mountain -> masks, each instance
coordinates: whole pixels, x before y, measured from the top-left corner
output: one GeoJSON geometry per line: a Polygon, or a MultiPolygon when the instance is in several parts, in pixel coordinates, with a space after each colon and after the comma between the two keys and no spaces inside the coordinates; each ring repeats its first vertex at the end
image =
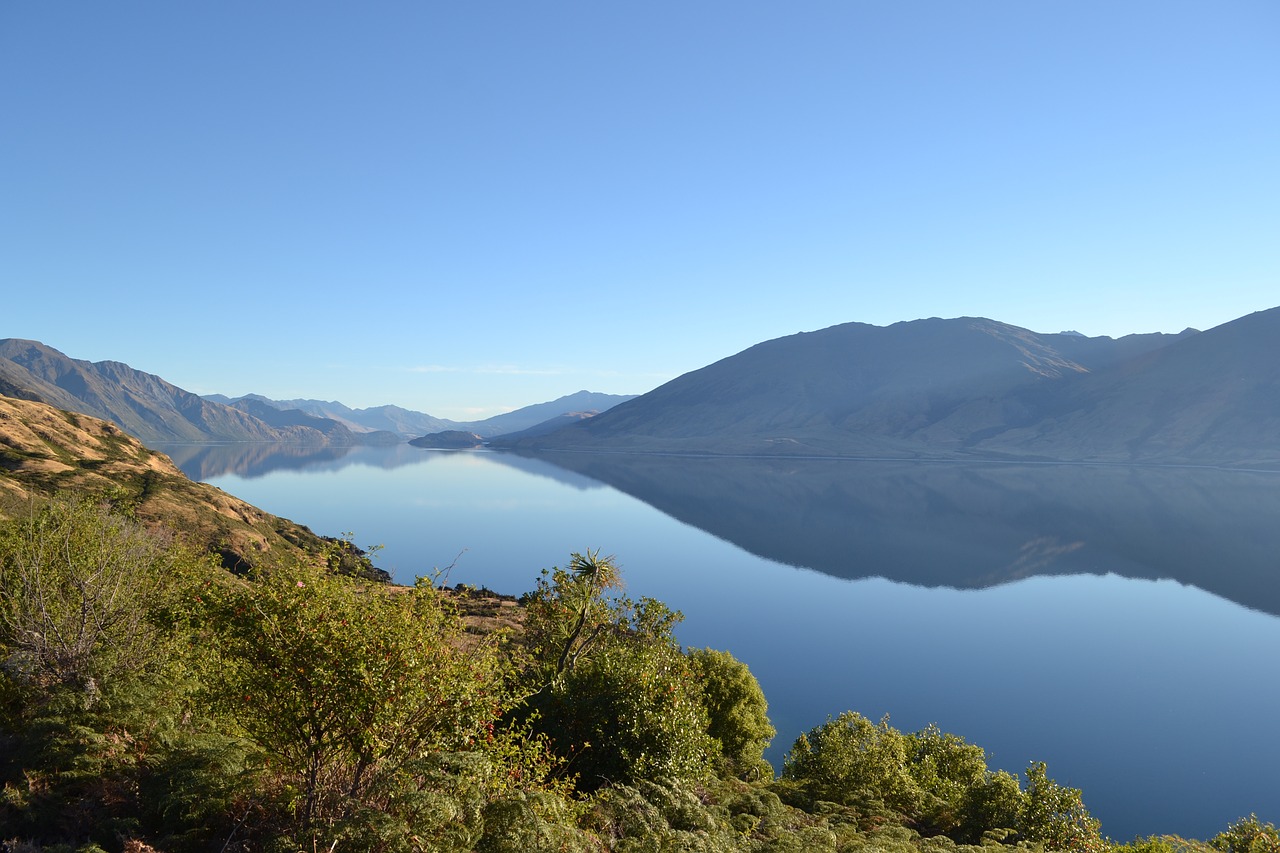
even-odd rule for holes
{"type": "MultiPolygon", "coordinates": [[[[303,526],[262,511],[210,485],[191,481],[164,455],[148,449],[111,422],[63,410],[39,402],[0,396],[0,520],[28,511],[32,501],[59,495],[102,496],[146,524],[158,524],[178,533],[189,545],[218,555],[225,567],[243,571],[266,560],[288,557],[318,560],[331,543],[303,526]]],[[[358,571],[385,581],[387,574],[366,564],[358,571]]]]}
{"type": "Polygon", "coordinates": [[[457,428],[474,432],[485,438],[526,430],[573,413],[598,412],[608,410],[635,397],[635,395],[614,395],[583,390],[545,403],[535,404],[480,421],[460,424],[457,428]]]}
{"type": "Polygon", "coordinates": [[[1056,460],[1214,464],[1280,464],[1280,360],[1274,356],[1280,336],[1279,308],[1256,313],[1205,332],[1090,338],[1071,333],[1041,334],[983,318],[927,319],[881,327],[852,323],[769,341],[681,377],[598,416],[546,435],[492,442],[514,448],[769,455],[883,456],[893,458],[933,458],[959,455],[1056,460]]]}
{"type": "Polygon", "coordinates": [[[452,421],[391,405],[354,410],[339,402],[303,399],[299,400],[274,400],[255,394],[232,398],[221,395],[206,395],[205,399],[239,407],[243,401],[257,401],[279,410],[298,410],[307,414],[332,420],[347,426],[354,433],[382,430],[407,438],[452,431],[472,432],[484,438],[525,430],[571,413],[603,411],[635,397],[632,395],[616,395],[591,392],[583,390],[545,403],[535,404],[479,421],[452,421]]]}
{"type": "Polygon", "coordinates": [[[256,400],[278,409],[287,410],[294,409],[316,417],[329,419],[344,425],[354,433],[386,431],[404,438],[456,428],[457,423],[393,405],[386,405],[363,409],[353,409],[337,401],[325,401],[310,399],[274,400],[253,393],[236,398],[216,395],[204,395],[206,399],[230,405],[246,400],[256,400]]]}
{"type": "Polygon", "coordinates": [[[1034,390],[1064,387],[1077,377],[1112,367],[1167,345],[1182,336],[1145,335],[1122,338],[1085,338],[1069,334],[1045,335],[983,318],[932,319],[880,327],[853,322],[769,341],[685,375],[598,416],[546,436],[513,443],[525,447],[765,454],[918,456],[956,452],[981,437],[1036,418],[1034,390]]]}
{"type": "Polygon", "coordinates": [[[396,444],[402,441],[401,437],[389,431],[361,429],[354,431],[343,423],[330,418],[312,415],[298,408],[278,408],[263,400],[247,397],[232,403],[231,407],[240,410],[277,429],[284,430],[303,428],[312,430],[323,435],[329,444],[348,445],[361,443],[366,444],[396,444]]]}
{"type": "Polygon", "coordinates": [[[114,361],[91,362],[72,358],[39,342],[17,339],[0,339],[0,390],[10,396],[39,401],[64,409],[114,422],[130,434],[146,442],[182,441],[271,441],[309,444],[364,441],[348,431],[297,419],[277,419],[274,425],[247,411],[202,398],[155,376],[114,361]]]}
{"type": "Polygon", "coordinates": [[[975,448],[1079,459],[1275,465],[1280,459],[1280,308],[1257,312],[1083,376],[1037,407],[1040,419],[976,443],[975,448]]]}
{"type": "Polygon", "coordinates": [[[600,411],[571,411],[516,432],[508,433],[498,436],[495,440],[499,445],[513,443],[550,434],[584,420],[598,415],[600,411]]]}

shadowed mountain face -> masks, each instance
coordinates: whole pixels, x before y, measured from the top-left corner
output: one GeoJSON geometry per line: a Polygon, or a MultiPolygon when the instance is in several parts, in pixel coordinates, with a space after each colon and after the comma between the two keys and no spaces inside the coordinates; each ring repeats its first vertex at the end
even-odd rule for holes
{"type": "Polygon", "coordinates": [[[1079,459],[1178,461],[1209,463],[1253,463],[1273,466],[1280,461],[1280,307],[1253,314],[1076,379],[1051,398],[1040,399],[1037,410],[1041,417],[1035,422],[996,436],[976,446],[1079,459]]]}
{"type": "Polygon", "coordinates": [[[0,388],[10,388],[9,394],[110,421],[143,441],[267,441],[311,444],[346,443],[369,440],[368,436],[357,437],[340,424],[297,416],[285,416],[270,407],[248,411],[205,399],[175,386],[154,375],[139,371],[117,361],[91,362],[71,358],[54,349],[32,340],[0,339],[0,388]],[[269,414],[270,423],[257,415],[269,414]]]}
{"type": "Polygon", "coordinates": [[[958,454],[1039,459],[1280,464],[1280,387],[1274,341],[1280,340],[1280,309],[1273,309],[1200,333],[1131,336],[1117,340],[1065,334],[1043,335],[986,319],[923,320],[880,327],[852,323],[770,341],[679,378],[599,416],[547,435],[509,442],[516,447],[772,455],[885,456],[895,458],[939,458],[958,454]]]}
{"type": "Polygon", "coordinates": [[[925,587],[984,588],[1038,575],[1108,574],[1147,579],[1170,578],[1269,613],[1280,613],[1280,473],[1107,465],[1027,465],[1014,463],[769,459],[559,452],[536,457],[626,492],[674,518],[712,534],[758,556],[844,578],[882,577],[925,587]]]}

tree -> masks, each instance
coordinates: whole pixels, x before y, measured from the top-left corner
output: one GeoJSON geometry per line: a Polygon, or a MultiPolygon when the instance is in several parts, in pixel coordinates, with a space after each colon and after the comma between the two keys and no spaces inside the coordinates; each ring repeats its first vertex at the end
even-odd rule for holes
{"type": "Polygon", "coordinates": [[[525,636],[537,664],[533,676],[538,679],[551,680],[573,668],[579,658],[590,654],[607,634],[626,630],[624,599],[607,597],[609,593],[622,588],[620,571],[613,556],[600,557],[599,550],[571,553],[568,570],[555,567],[549,572],[544,570],[533,592],[523,598],[526,607],[525,636]]]}
{"type": "Polygon", "coordinates": [[[0,559],[0,647],[4,654],[4,674],[25,691],[29,702],[62,688],[78,692],[87,705],[96,701],[105,682],[146,671],[148,664],[162,653],[157,628],[148,618],[149,608],[157,602],[163,580],[175,561],[175,553],[166,537],[114,513],[104,504],[79,499],[50,503],[7,529],[0,559]]]}
{"type": "Polygon", "coordinates": [[[783,779],[799,783],[811,799],[856,806],[864,811],[877,812],[887,808],[900,814],[914,814],[921,797],[919,786],[907,771],[908,741],[901,733],[891,727],[886,717],[876,724],[856,712],[847,711],[800,736],[785,759],[783,779]]]}
{"type": "Polygon", "coordinates": [[[651,599],[636,601],[608,593],[622,586],[614,559],[590,551],[572,554],[568,568],[545,572],[534,592],[526,597],[526,632],[531,662],[527,675],[529,696],[513,719],[528,721],[535,731],[549,737],[557,754],[565,761],[565,772],[577,774],[579,788],[592,791],[608,783],[627,783],[644,778],[689,778],[705,774],[716,752],[716,743],[707,735],[708,719],[690,663],[672,634],[682,615],[651,599]]]}
{"type": "Polygon", "coordinates": [[[1274,824],[1261,822],[1254,813],[1247,818],[1242,818],[1210,841],[1211,846],[1224,853],[1280,853],[1280,833],[1274,824]]]}
{"type": "Polygon", "coordinates": [[[1045,762],[1034,762],[1027,769],[1027,780],[1018,817],[1018,829],[1029,840],[1044,843],[1048,849],[1097,853],[1106,849],[1107,845],[1100,835],[1100,822],[1091,816],[1083,802],[1080,790],[1060,785],[1048,777],[1045,762]]]}
{"type": "Polygon", "coordinates": [[[0,783],[0,825],[31,838],[91,840],[108,845],[145,831],[172,850],[206,847],[209,829],[237,793],[243,754],[235,739],[210,730],[202,710],[191,701],[196,676],[185,639],[191,580],[212,569],[209,562],[173,544],[165,532],[148,529],[97,502],[79,498],[53,501],[10,525],[0,535],[0,695],[7,713],[0,715],[0,783]]]}
{"type": "Polygon", "coordinates": [[[776,733],[767,715],[767,702],[758,682],[747,666],[727,652],[708,649],[694,649],[687,653],[700,689],[701,702],[708,715],[708,734],[718,743],[723,771],[732,776],[766,776],[772,780],[773,772],[762,755],[776,733]]]}
{"type": "Polygon", "coordinates": [[[963,738],[942,731],[934,723],[919,731],[906,735],[908,771],[921,790],[921,800],[918,814],[912,815],[925,833],[955,836],[965,821],[967,808],[973,803],[974,791],[982,788],[988,780],[989,773],[982,748],[968,743],[963,738]]]}
{"type": "Polygon", "coordinates": [[[305,565],[261,570],[250,584],[234,579],[209,590],[209,615],[219,658],[213,697],[300,791],[296,812],[301,840],[310,841],[375,802],[370,798],[396,796],[389,782],[422,758],[437,752],[466,750],[493,738],[493,724],[507,701],[498,672],[498,657],[492,643],[466,649],[460,639],[461,621],[428,582],[408,589],[361,583],[305,565]]]}

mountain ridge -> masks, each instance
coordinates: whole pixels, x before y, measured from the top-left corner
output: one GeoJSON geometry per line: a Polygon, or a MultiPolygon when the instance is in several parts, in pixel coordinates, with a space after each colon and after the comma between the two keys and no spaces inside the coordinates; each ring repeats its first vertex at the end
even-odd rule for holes
{"type": "Polygon", "coordinates": [[[939,458],[958,455],[1033,460],[1107,461],[1212,464],[1280,464],[1280,369],[1267,356],[1280,336],[1279,308],[1256,313],[1208,331],[1092,338],[1068,334],[1042,334],[984,318],[924,319],[881,327],[853,322],[767,341],[682,376],[598,416],[546,435],[491,442],[494,446],[533,451],[557,449],[763,455],[885,456],[892,458],[939,458]],[[1235,388],[1223,388],[1222,376],[1232,375],[1235,388]]]}
{"type": "Polygon", "coordinates": [[[236,407],[243,401],[254,400],[278,409],[296,409],[315,416],[329,418],[344,424],[355,432],[384,429],[410,439],[445,432],[473,432],[483,439],[540,427],[565,416],[583,412],[603,411],[635,397],[581,390],[547,402],[529,405],[479,421],[453,421],[392,405],[385,405],[355,410],[337,401],[324,401],[307,399],[275,400],[256,394],[248,394],[234,398],[223,395],[206,395],[205,398],[236,407]]]}
{"type": "Polygon", "coordinates": [[[318,429],[313,425],[296,423],[273,426],[248,412],[205,399],[176,386],[155,375],[138,370],[118,361],[91,362],[73,358],[41,342],[13,338],[0,340],[0,381],[20,396],[67,410],[113,422],[131,435],[145,442],[230,440],[309,443],[356,442],[352,433],[318,429]]]}

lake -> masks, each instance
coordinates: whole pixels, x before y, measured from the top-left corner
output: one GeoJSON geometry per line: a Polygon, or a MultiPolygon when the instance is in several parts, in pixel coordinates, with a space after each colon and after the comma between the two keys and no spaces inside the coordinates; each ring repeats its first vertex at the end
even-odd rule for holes
{"type": "Polygon", "coordinates": [[[657,597],[686,615],[678,633],[683,644],[727,649],[750,666],[765,690],[778,736],[768,755],[777,768],[795,736],[847,708],[911,731],[932,722],[985,748],[991,767],[1021,772],[1029,761],[1044,760],[1056,781],[1083,789],[1085,802],[1117,841],[1159,832],[1206,839],[1248,813],[1280,820],[1280,473],[1202,469],[835,460],[721,459],[562,453],[530,458],[501,453],[432,451],[409,448],[283,448],[258,445],[163,447],[189,475],[329,536],[350,532],[359,546],[382,544],[375,561],[403,583],[448,567],[446,579],[515,594],[531,589],[540,571],[590,547],[618,557],[631,595],[657,597]]]}

